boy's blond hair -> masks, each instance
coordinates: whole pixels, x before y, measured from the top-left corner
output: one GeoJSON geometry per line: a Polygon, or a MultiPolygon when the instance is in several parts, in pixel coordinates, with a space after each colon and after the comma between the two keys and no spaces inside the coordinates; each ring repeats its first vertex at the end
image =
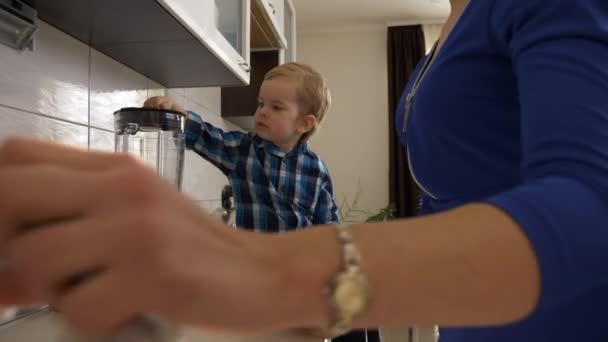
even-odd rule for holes
{"type": "Polygon", "coordinates": [[[284,77],[298,83],[296,91],[300,108],[300,115],[313,115],[317,120],[317,125],[302,136],[301,140],[305,141],[317,131],[318,127],[331,105],[331,95],[325,80],[321,74],[310,66],[302,63],[290,62],[292,63],[286,63],[272,69],[265,75],[264,80],[269,80],[279,77],[284,77]]]}

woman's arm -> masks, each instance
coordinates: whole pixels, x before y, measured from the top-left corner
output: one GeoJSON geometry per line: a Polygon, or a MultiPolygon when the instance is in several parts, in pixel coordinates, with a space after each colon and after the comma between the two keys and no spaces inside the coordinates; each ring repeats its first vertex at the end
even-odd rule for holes
{"type": "MultiPolygon", "coordinates": [[[[341,253],[335,229],[327,226],[277,235],[259,234],[230,229],[207,215],[141,163],[122,155],[85,152],[70,148],[27,140],[15,140],[0,148],[0,245],[0,257],[7,261],[8,267],[0,271],[0,305],[51,301],[77,327],[87,332],[102,333],[114,330],[137,313],[157,313],[167,318],[209,329],[241,334],[266,333],[295,327],[327,327],[329,314],[323,290],[338,267],[341,253]],[[89,275],[78,287],[64,287],[67,282],[82,273],[89,275]]],[[[356,325],[361,326],[401,326],[416,323],[477,324],[509,321],[524,316],[537,302],[539,282],[535,258],[523,234],[505,214],[487,205],[475,205],[429,217],[379,224],[355,225],[351,228],[363,255],[363,265],[371,283],[373,298],[371,309],[356,325]]]]}
{"type": "MultiPolygon", "coordinates": [[[[369,312],[356,323],[357,327],[382,326],[402,327],[417,324],[435,324],[464,326],[502,324],[522,318],[533,310],[539,298],[540,278],[536,258],[524,233],[505,213],[489,205],[476,204],[428,217],[352,226],[353,234],[363,256],[363,267],[369,278],[373,298],[369,312]]],[[[320,326],[328,324],[328,307],[322,291],[339,267],[340,252],[334,229],[327,227],[271,237],[268,245],[278,249],[277,258],[284,260],[282,273],[287,275],[283,295],[290,299],[293,311],[291,315],[310,320],[300,324],[320,326]]]]}

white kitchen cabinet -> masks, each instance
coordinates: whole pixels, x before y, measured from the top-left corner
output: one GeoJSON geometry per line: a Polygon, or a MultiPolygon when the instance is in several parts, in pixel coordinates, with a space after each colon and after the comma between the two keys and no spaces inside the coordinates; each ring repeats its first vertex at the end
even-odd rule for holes
{"type": "Polygon", "coordinates": [[[220,86],[244,86],[249,84],[250,78],[249,66],[251,25],[251,0],[67,0],[63,1],[35,1],[39,19],[64,32],[102,53],[167,88],[209,87],[220,86]]]}
{"type": "Polygon", "coordinates": [[[252,69],[250,86],[244,87],[223,87],[221,91],[221,113],[224,118],[249,131],[253,130],[253,114],[257,106],[258,93],[266,72],[281,64],[296,61],[297,52],[296,29],[296,11],[292,0],[252,0],[252,54],[251,61],[252,69]],[[286,41],[284,47],[273,41],[268,28],[260,13],[260,4],[265,1],[272,1],[275,11],[274,15],[283,23],[279,26],[286,41]]]}
{"type": "Polygon", "coordinates": [[[292,0],[252,0],[252,51],[262,51],[275,50],[280,52],[279,63],[291,62],[296,60],[296,12],[292,0]]]}
{"type": "Polygon", "coordinates": [[[276,17],[279,30],[279,32],[284,32],[284,23],[283,21],[284,17],[284,13],[285,1],[283,0],[267,0],[267,1],[273,12],[273,15],[276,17]]]}
{"type": "Polygon", "coordinates": [[[255,48],[260,49],[283,49],[287,47],[287,42],[283,32],[282,16],[282,11],[283,5],[278,5],[280,0],[251,0],[252,4],[253,24],[254,28],[252,33],[254,41],[256,41],[255,48]]]}
{"type": "Polygon", "coordinates": [[[202,43],[245,84],[249,84],[250,76],[250,36],[251,0],[156,0],[169,12],[202,43]]]}
{"type": "Polygon", "coordinates": [[[283,32],[286,39],[286,48],[281,51],[280,58],[280,63],[292,62],[296,61],[297,56],[297,52],[296,17],[296,13],[294,5],[292,0],[273,0],[278,1],[283,3],[281,10],[282,19],[283,27],[283,32]]]}

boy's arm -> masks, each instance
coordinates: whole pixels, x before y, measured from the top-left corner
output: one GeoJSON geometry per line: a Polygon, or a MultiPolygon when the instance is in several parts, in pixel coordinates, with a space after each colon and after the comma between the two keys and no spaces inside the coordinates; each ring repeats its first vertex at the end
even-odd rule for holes
{"type": "Polygon", "coordinates": [[[186,125],[186,147],[193,150],[196,153],[213,164],[226,174],[235,169],[241,143],[248,136],[244,133],[235,131],[233,132],[226,132],[202,120],[201,116],[188,110],[186,125]]]}
{"type": "Polygon", "coordinates": [[[336,224],[340,223],[340,219],[338,215],[338,208],[334,199],[332,182],[329,174],[326,174],[321,181],[321,185],[317,202],[314,212],[313,220],[313,224],[336,224]]]}

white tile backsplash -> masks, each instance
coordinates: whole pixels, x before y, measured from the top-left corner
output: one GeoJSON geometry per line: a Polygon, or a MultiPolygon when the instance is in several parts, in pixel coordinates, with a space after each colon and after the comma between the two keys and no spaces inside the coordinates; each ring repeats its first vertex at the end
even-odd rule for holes
{"type": "MultiPolygon", "coordinates": [[[[225,121],[219,116],[221,99],[219,88],[168,89],[48,25],[40,21],[40,30],[36,37],[35,51],[18,52],[0,44],[0,142],[10,136],[21,135],[37,137],[46,140],[60,142],[94,150],[110,152],[114,151],[113,112],[124,107],[140,107],[148,97],[165,95],[173,98],[183,107],[197,111],[213,124],[226,129],[239,129],[225,121]]],[[[184,190],[194,200],[204,208],[212,210],[218,207],[222,187],[227,183],[226,177],[208,162],[192,152],[188,152],[184,177],[184,190]]]]}
{"type": "MultiPolygon", "coordinates": [[[[203,199],[198,194],[212,194],[211,199],[219,199],[221,196],[221,191],[224,185],[228,184],[227,177],[217,168],[212,164],[193,152],[189,151],[186,157],[186,171],[184,177],[184,184],[183,188],[185,192],[194,199],[197,200],[203,199]]],[[[193,111],[202,116],[205,121],[213,125],[226,131],[235,130],[241,130],[222,118],[217,114],[213,113],[206,108],[191,100],[187,99],[186,104],[188,109],[193,111]]]]}
{"type": "Polygon", "coordinates": [[[35,50],[19,52],[4,45],[0,45],[0,104],[30,112],[39,113],[60,118],[78,123],[88,124],[88,93],[89,71],[89,48],[76,40],[41,22],[40,27],[35,39],[35,50]]]}
{"type": "Polygon", "coordinates": [[[216,200],[221,198],[221,191],[224,185],[229,184],[225,175],[209,162],[204,159],[200,156],[192,151],[186,151],[184,179],[182,189],[190,198],[196,201],[205,200],[216,200]]]}
{"type": "Polygon", "coordinates": [[[166,96],[167,92],[167,89],[159,84],[153,81],[148,79],[147,99],[148,98],[155,96],[166,96]]]}
{"type": "Polygon", "coordinates": [[[189,110],[186,105],[185,89],[181,88],[171,88],[166,91],[166,96],[174,100],[179,105],[183,108],[187,110],[189,110]]]}
{"type": "Polygon", "coordinates": [[[95,128],[90,128],[90,136],[89,149],[91,150],[107,152],[114,152],[114,136],[113,132],[110,132],[103,130],[95,128]]]}
{"type": "Polygon", "coordinates": [[[224,130],[229,130],[234,126],[228,126],[228,121],[223,119],[219,114],[220,113],[215,113],[211,111],[207,108],[189,99],[186,99],[186,107],[190,110],[195,112],[201,116],[205,121],[215,126],[224,130]]]}
{"type": "Polygon", "coordinates": [[[10,324],[6,326],[0,327],[0,341],[13,342],[25,342],[36,341],[43,342],[60,341],[64,340],[67,329],[64,321],[56,314],[44,312],[34,314],[19,321],[10,324]]]}
{"type": "Polygon", "coordinates": [[[130,69],[107,56],[95,50],[91,50],[90,105],[90,125],[94,127],[103,128],[109,130],[113,130],[113,113],[121,108],[130,107],[141,107],[147,98],[148,86],[148,79],[142,75],[130,69]]]}
{"type": "Polygon", "coordinates": [[[40,139],[73,145],[86,149],[88,145],[88,126],[70,123],[39,115],[4,107],[0,105],[0,122],[3,122],[0,126],[0,143],[9,137],[22,136],[34,137],[40,139]]]}
{"type": "Polygon", "coordinates": [[[209,111],[217,115],[221,113],[221,87],[204,87],[202,88],[185,88],[185,95],[188,100],[194,102],[204,107],[209,111]]]}
{"type": "Polygon", "coordinates": [[[221,200],[219,199],[217,200],[205,200],[195,201],[195,203],[209,212],[212,213],[221,207],[221,200]]]}

